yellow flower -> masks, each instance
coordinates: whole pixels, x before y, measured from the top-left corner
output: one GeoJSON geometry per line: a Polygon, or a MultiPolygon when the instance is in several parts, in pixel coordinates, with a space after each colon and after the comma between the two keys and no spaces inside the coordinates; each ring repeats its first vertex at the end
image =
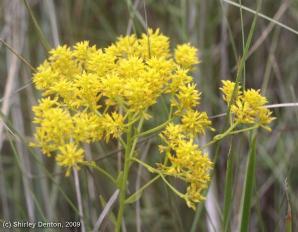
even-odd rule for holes
{"type": "MultiPolygon", "coordinates": [[[[48,108],[44,107],[44,111],[42,113],[39,117],[34,120],[40,125],[36,128],[35,139],[36,141],[34,145],[42,148],[43,152],[47,155],[51,155],[51,152],[56,150],[58,146],[63,144],[71,138],[73,130],[73,123],[70,114],[64,110],[60,108],[48,108]]],[[[37,110],[39,108],[34,108],[37,110]]]]}
{"type": "Polygon", "coordinates": [[[58,71],[55,70],[51,67],[49,62],[47,61],[46,61],[38,67],[36,72],[33,77],[33,81],[37,89],[45,91],[44,95],[46,95],[47,91],[55,82],[60,80],[60,77],[58,71]]]}
{"type": "Polygon", "coordinates": [[[139,46],[138,51],[141,57],[147,58],[154,57],[167,57],[170,55],[169,42],[169,38],[160,33],[160,29],[156,29],[154,32],[153,30],[149,28],[147,33],[143,33],[141,39],[139,39],[139,46]]]}
{"type": "MultiPolygon", "coordinates": [[[[164,130],[160,135],[161,137],[168,146],[168,148],[173,149],[178,145],[179,141],[185,139],[185,135],[183,133],[183,126],[179,124],[177,124],[169,123],[164,130]]],[[[160,149],[161,147],[160,151],[162,152],[167,149],[167,147],[161,146],[160,149]]]]}
{"type": "Polygon", "coordinates": [[[53,83],[51,87],[49,89],[47,94],[54,95],[58,98],[64,99],[63,100],[63,102],[69,106],[69,107],[74,108],[78,106],[77,102],[78,90],[73,83],[73,82],[65,80],[60,80],[58,81],[53,83]]]}
{"type": "Polygon", "coordinates": [[[158,57],[154,56],[146,60],[146,64],[148,65],[148,69],[154,71],[152,72],[156,73],[160,80],[165,82],[169,81],[173,72],[176,68],[176,66],[172,59],[167,59],[164,57],[158,57]]]}
{"type": "Polygon", "coordinates": [[[32,122],[37,123],[41,123],[43,118],[44,118],[44,115],[49,109],[54,108],[59,106],[58,100],[57,98],[53,99],[52,99],[49,97],[45,98],[43,98],[38,101],[38,105],[35,106],[34,105],[32,109],[35,115],[34,121],[32,122]]]}
{"type": "Polygon", "coordinates": [[[247,102],[244,102],[240,100],[237,100],[235,104],[231,106],[231,112],[234,113],[237,122],[246,124],[250,124],[254,123],[255,119],[255,111],[251,111],[251,108],[247,102]]]}
{"type": "Polygon", "coordinates": [[[175,59],[178,64],[181,65],[182,68],[191,70],[194,66],[195,65],[199,63],[198,54],[197,54],[198,52],[196,48],[187,43],[187,44],[178,45],[176,49],[175,50],[175,59]]]}
{"type": "Polygon", "coordinates": [[[117,57],[126,58],[131,56],[135,56],[137,55],[138,47],[138,42],[136,37],[133,33],[133,35],[127,36],[121,36],[117,39],[116,43],[111,45],[111,46],[106,49],[106,53],[110,54],[113,56],[117,57]]]}
{"type": "MultiPolygon", "coordinates": [[[[165,152],[169,158],[170,164],[161,168],[164,172],[187,182],[189,186],[184,197],[190,207],[202,198],[201,192],[207,184],[210,165],[207,158],[193,141],[193,136],[204,132],[211,124],[205,112],[199,112],[195,110],[200,100],[200,93],[188,73],[199,61],[197,55],[197,49],[186,43],[177,47],[173,55],[170,51],[169,39],[157,30],[148,29],[148,33],[143,33],[139,39],[136,35],[118,37],[116,42],[106,48],[98,49],[87,41],[79,42],[72,47],[60,46],[50,51],[48,59],[39,67],[34,75],[33,81],[44,97],[49,96],[39,102],[39,105],[33,108],[35,115],[34,121],[37,125],[34,145],[41,148],[46,155],[57,154],[56,161],[59,165],[67,168],[67,172],[69,176],[71,168],[77,168],[85,163],[83,151],[77,144],[82,143],[90,143],[102,140],[109,142],[111,138],[118,139],[125,132],[127,115],[133,115],[134,119],[142,118],[147,121],[150,117],[148,109],[159,101],[159,97],[164,96],[166,101],[170,98],[175,115],[181,124],[170,123],[161,135],[166,145],[160,147],[161,152],[165,152]]],[[[133,125],[129,120],[127,124],[133,125]]]]}
{"type": "MultiPolygon", "coordinates": [[[[194,143],[193,139],[185,129],[183,124],[177,124],[169,123],[164,130],[160,135],[162,139],[165,142],[166,146],[160,146],[160,151],[165,153],[171,163],[167,165],[161,164],[157,165],[161,171],[166,175],[173,176],[182,180],[189,184],[183,197],[189,207],[195,209],[195,203],[197,203],[204,199],[204,196],[202,194],[203,190],[207,188],[210,180],[210,176],[209,173],[213,166],[212,162],[209,159],[207,154],[203,154],[202,150],[194,143]]],[[[194,111],[193,114],[197,115],[194,111]]]]}
{"type": "Polygon", "coordinates": [[[271,122],[271,121],[275,118],[271,117],[271,112],[266,108],[265,107],[266,102],[267,104],[267,99],[263,96],[260,94],[260,90],[256,90],[250,89],[245,91],[244,91],[242,96],[241,96],[239,100],[237,100],[236,104],[231,107],[231,111],[235,114],[236,118],[236,120],[240,123],[246,123],[250,124],[255,123],[265,126],[271,122]]]}
{"type": "MultiPolygon", "coordinates": [[[[166,150],[166,154],[169,158],[170,164],[166,166],[162,164],[159,165],[160,170],[167,175],[173,176],[182,180],[189,184],[188,185],[184,198],[188,206],[195,209],[195,204],[201,201],[205,198],[202,194],[203,190],[207,188],[210,180],[210,171],[213,167],[213,163],[209,159],[207,155],[202,153],[198,146],[199,145],[194,144],[192,139],[185,139],[184,137],[180,138],[176,135],[174,139],[176,144],[170,149],[166,150]]],[[[165,139],[165,143],[170,144],[174,142],[172,142],[165,139]]]]}
{"type": "Polygon", "coordinates": [[[123,131],[124,127],[124,119],[122,115],[115,112],[114,111],[111,115],[109,114],[104,114],[102,118],[101,119],[101,125],[105,133],[105,138],[106,142],[108,142],[112,136],[112,138],[119,138],[121,135],[123,131]]]}
{"type": "Polygon", "coordinates": [[[74,50],[72,51],[72,55],[76,60],[78,62],[79,68],[80,66],[82,70],[86,68],[88,68],[88,62],[93,55],[96,55],[97,51],[96,46],[90,46],[89,41],[81,41],[83,42],[79,42],[74,45],[74,50]]]}
{"type": "Polygon", "coordinates": [[[93,113],[79,112],[73,116],[74,130],[73,136],[76,141],[84,142],[88,143],[97,141],[101,140],[101,139],[103,135],[103,130],[101,121],[101,117],[93,113]]]}
{"type": "Polygon", "coordinates": [[[86,62],[86,64],[85,71],[88,72],[96,74],[99,77],[103,77],[113,72],[116,68],[117,67],[115,62],[116,58],[117,57],[112,54],[104,52],[100,49],[99,48],[96,52],[92,52],[89,56],[90,57],[86,62]]]}
{"type": "MultiPolygon", "coordinates": [[[[223,98],[227,104],[230,104],[231,98],[232,100],[233,92],[234,90],[236,85],[235,83],[228,80],[223,80],[222,82],[223,86],[219,89],[221,90],[223,94],[223,98]]],[[[239,85],[238,85],[236,90],[235,91],[234,102],[237,101],[238,97],[241,96],[242,93],[240,89],[241,89],[239,85]]]]}
{"type": "Polygon", "coordinates": [[[272,113],[269,109],[262,107],[261,107],[258,112],[258,116],[259,124],[260,122],[261,126],[265,126],[264,128],[270,131],[271,130],[268,126],[267,128],[266,125],[270,124],[275,118],[271,116],[272,114],[272,113]]]}
{"type": "Polygon", "coordinates": [[[138,57],[134,56],[132,56],[126,59],[121,59],[118,63],[118,65],[117,72],[120,77],[124,79],[135,79],[133,80],[141,79],[141,78],[145,71],[145,64],[144,64],[142,59],[138,57]]]}
{"type": "Polygon", "coordinates": [[[101,79],[101,85],[102,95],[106,97],[107,98],[105,103],[108,105],[116,105],[118,101],[119,104],[122,105],[124,92],[123,86],[125,85],[125,80],[119,77],[119,75],[113,73],[109,75],[107,75],[101,79]]]}
{"type": "Polygon", "coordinates": [[[177,94],[176,95],[176,99],[172,103],[172,105],[178,109],[178,112],[182,112],[184,110],[189,110],[194,108],[199,105],[200,97],[201,93],[196,89],[196,84],[192,83],[182,86],[180,86],[177,94]]]}
{"type": "Polygon", "coordinates": [[[178,91],[180,86],[186,86],[192,82],[192,77],[188,75],[188,70],[177,67],[177,70],[172,74],[171,79],[171,83],[169,84],[167,92],[173,93],[174,94],[178,91]]]}
{"type": "Polygon", "coordinates": [[[83,163],[84,163],[84,153],[83,149],[79,148],[78,147],[76,144],[72,143],[67,143],[69,144],[65,144],[59,147],[59,152],[56,157],[56,160],[58,164],[59,165],[67,168],[66,175],[67,176],[69,176],[71,171],[71,168],[74,168],[79,169],[79,165],[83,163]]]}
{"type": "MultiPolygon", "coordinates": [[[[241,87],[239,84],[237,91],[238,91],[237,96],[231,106],[231,111],[235,117],[236,122],[242,124],[256,124],[268,130],[271,130],[266,126],[275,119],[271,116],[271,111],[264,106],[268,102],[266,98],[260,94],[260,90],[248,89],[249,90],[240,91],[241,87]]],[[[229,105],[233,92],[236,85],[234,82],[228,81],[223,81],[223,87],[220,88],[224,95],[224,99],[229,105]]]]}
{"type": "Polygon", "coordinates": [[[184,130],[192,134],[192,135],[201,134],[205,134],[205,129],[207,128],[211,128],[211,121],[209,120],[206,112],[199,112],[195,110],[188,110],[182,117],[182,123],[184,130]]]}
{"type": "Polygon", "coordinates": [[[259,90],[250,89],[243,92],[242,100],[243,102],[247,102],[251,107],[256,108],[264,106],[267,102],[267,99],[263,96],[260,94],[260,90],[259,90]]]}
{"type": "Polygon", "coordinates": [[[127,81],[124,87],[124,92],[123,94],[125,98],[128,108],[133,112],[141,112],[155,103],[156,103],[157,97],[159,92],[155,92],[153,88],[151,88],[151,85],[146,80],[142,79],[138,80],[139,81],[131,80],[127,81]]]}
{"type": "Polygon", "coordinates": [[[77,64],[76,60],[73,59],[73,54],[70,48],[65,45],[63,46],[59,46],[55,49],[50,50],[49,52],[50,56],[49,59],[48,59],[52,69],[56,71],[59,75],[59,79],[64,79],[70,81],[74,78],[74,76],[80,73],[81,71],[80,67],[77,64]]]}
{"type": "Polygon", "coordinates": [[[94,74],[88,73],[83,72],[82,75],[76,76],[76,78],[74,84],[77,90],[78,91],[73,93],[77,95],[72,97],[73,101],[75,102],[75,98],[77,98],[77,105],[81,107],[87,107],[94,111],[94,110],[98,110],[101,106],[100,107],[99,102],[101,95],[101,84],[100,80],[98,76],[94,74]]]}

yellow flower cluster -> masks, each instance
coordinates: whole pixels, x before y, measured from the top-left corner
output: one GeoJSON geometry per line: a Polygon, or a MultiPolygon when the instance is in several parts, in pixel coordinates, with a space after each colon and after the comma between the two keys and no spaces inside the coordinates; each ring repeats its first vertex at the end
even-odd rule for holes
{"type": "MultiPolygon", "coordinates": [[[[187,190],[184,198],[188,206],[195,209],[195,204],[203,200],[204,198],[202,191],[207,188],[210,180],[210,176],[209,173],[213,165],[207,154],[204,154],[197,144],[194,143],[193,132],[189,133],[184,129],[190,125],[182,123],[183,124],[176,124],[170,123],[160,135],[166,144],[165,146],[160,146],[161,152],[165,152],[170,163],[170,165],[164,164],[160,164],[159,167],[164,174],[176,177],[182,180],[188,184],[187,190]]],[[[210,120],[207,125],[204,124],[208,121],[206,119],[201,125],[199,120],[196,122],[200,128],[197,134],[203,134],[206,126],[210,125],[210,120]]]]}
{"type": "Polygon", "coordinates": [[[85,163],[84,162],[84,157],[83,153],[84,153],[83,149],[79,148],[73,143],[68,143],[70,144],[66,144],[59,147],[59,153],[56,157],[56,160],[59,165],[63,167],[66,167],[67,169],[66,175],[68,176],[70,174],[71,168],[72,167],[74,167],[78,169],[80,167],[77,165],[85,163]]]}
{"type": "Polygon", "coordinates": [[[196,89],[196,85],[186,78],[180,80],[181,85],[178,88],[178,90],[172,100],[172,105],[176,110],[177,119],[181,122],[175,124],[173,123],[169,123],[160,135],[165,144],[160,146],[160,151],[165,153],[169,164],[159,164],[159,167],[162,173],[166,175],[173,176],[182,180],[188,184],[186,192],[183,196],[188,206],[195,209],[195,204],[203,200],[204,198],[202,191],[207,188],[210,180],[210,171],[213,165],[209,159],[208,155],[203,153],[199,146],[194,141],[196,136],[205,134],[205,129],[211,129],[211,122],[208,117],[206,112],[201,112],[196,110],[199,104],[200,97],[201,93],[196,89]]]}
{"type": "Polygon", "coordinates": [[[194,64],[198,64],[199,62],[196,48],[192,47],[188,44],[184,44],[182,45],[178,45],[176,50],[175,53],[175,58],[177,62],[181,64],[182,67],[188,69],[192,69],[194,64]]]}
{"type": "Polygon", "coordinates": [[[235,118],[235,122],[241,124],[255,124],[261,126],[269,131],[271,129],[267,125],[275,119],[271,116],[272,112],[269,109],[265,107],[267,100],[265,97],[260,94],[260,90],[249,89],[242,91],[240,85],[237,86],[237,90],[235,92],[235,96],[233,102],[231,102],[233,93],[236,86],[236,83],[227,80],[223,81],[223,87],[219,89],[223,92],[223,97],[229,106],[231,103],[231,112],[235,118]]]}
{"type": "Polygon", "coordinates": [[[38,67],[33,79],[36,88],[42,92],[42,97],[37,106],[32,107],[35,114],[34,122],[37,126],[33,145],[41,148],[46,155],[55,155],[58,164],[68,168],[78,168],[80,164],[84,164],[84,153],[82,149],[82,143],[91,143],[103,140],[107,142],[113,138],[117,139],[125,132],[130,119],[138,120],[145,115],[145,119],[149,118],[146,112],[148,108],[157,103],[158,99],[161,95],[168,95],[171,99],[172,107],[176,109],[176,114],[182,117],[183,127],[192,137],[197,133],[202,133],[205,127],[210,127],[210,122],[206,114],[194,110],[200,98],[200,94],[197,90],[189,73],[198,62],[197,49],[188,44],[178,45],[174,52],[170,52],[169,38],[161,34],[159,30],[149,29],[147,33],[142,34],[139,39],[134,35],[119,37],[116,42],[106,48],[100,49],[90,45],[88,41],[80,42],[71,47],[65,46],[60,46],[50,51],[48,59],[38,67]]]}

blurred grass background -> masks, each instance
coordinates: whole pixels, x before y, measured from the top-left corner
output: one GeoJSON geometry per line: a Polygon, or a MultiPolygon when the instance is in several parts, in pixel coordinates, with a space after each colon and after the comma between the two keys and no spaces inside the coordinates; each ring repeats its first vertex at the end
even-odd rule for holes
{"type": "MultiPolygon", "coordinates": [[[[39,94],[32,85],[31,80],[33,69],[29,66],[37,67],[47,56],[46,44],[52,47],[62,44],[73,44],[78,41],[87,40],[99,47],[105,47],[115,40],[118,35],[136,32],[139,36],[147,27],[160,28],[163,33],[171,38],[171,46],[184,42],[189,42],[199,48],[199,55],[202,61],[194,76],[199,88],[203,94],[201,109],[212,115],[223,113],[225,108],[218,89],[222,79],[235,80],[239,64],[258,5],[259,12],[269,18],[258,17],[242,75],[246,88],[260,88],[272,104],[297,102],[298,72],[298,0],[231,1],[221,0],[99,0],[41,0],[27,0],[28,8],[23,0],[0,0],[0,79],[0,103],[1,107],[0,124],[0,220],[63,221],[79,220],[73,177],[64,178],[64,171],[55,166],[53,159],[43,156],[39,150],[28,147],[33,133],[31,105],[36,104],[39,94]],[[36,19],[39,29],[32,19],[32,14],[36,19]],[[240,8],[241,3],[248,8],[240,8]]],[[[231,207],[229,211],[229,231],[237,231],[240,215],[240,206],[248,149],[248,134],[223,140],[217,148],[218,154],[213,181],[208,193],[207,199],[196,212],[190,209],[160,182],[156,182],[144,192],[141,199],[127,207],[125,214],[125,227],[127,231],[222,231],[226,167],[228,156],[233,159],[231,177],[231,207]]],[[[260,130],[257,137],[256,180],[253,190],[252,211],[249,225],[251,231],[286,231],[287,219],[293,222],[293,231],[298,230],[297,216],[298,210],[298,177],[298,143],[298,114],[297,107],[274,108],[274,115],[277,119],[272,123],[272,133],[260,130]]],[[[87,231],[91,230],[109,199],[116,189],[103,177],[96,172],[83,168],[80,173],[81,189],[87,231]]],[[[116,174],[119,167],[119,152],[117,142],[108,144],[104,143],[85,147],[88,159],[92,159],[111,173],[116,174]]],[[[152,164],[161,160],[157,148],[160,139],[156,136],[143,139],[138,145],[140,157],[152,164]]],[[[129,184],[131,194],[150,179],[152,175],[136,165],[132,170],[129,184]]],[[[168,109],[161,101],[153,110],[155,117],[144,126],[150,127],[166,119],[168,109]]],[[[113,214],[109,214],[101,226],[101,231],[112,231],[113,214]]],[[[213,118],[214,127],[220,131],[224,126],[224,117],[213,118]]],[[[212,157],[216,152],[214,147],[208,151],[212,157]]],[[[115,213],[118,207],[112,206],[115,213]]],[[[209,134],[202,140],[208,140],[209,134]]]]}

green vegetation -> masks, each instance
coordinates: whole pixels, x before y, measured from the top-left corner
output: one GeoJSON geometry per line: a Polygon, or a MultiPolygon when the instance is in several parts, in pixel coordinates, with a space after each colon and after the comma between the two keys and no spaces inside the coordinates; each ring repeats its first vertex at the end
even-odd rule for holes
{"type": "MultiPolygon", "coordinates": [[[[4,0],[0,2],[0,72],[1,76],[0,95],[0,229],[6,221],[57,222],[76,222],[67,224],[73,228],[80,226],[81,231],[121,231],[160,231],[294,231],[298,229],[297,219],[298,209],[298,180],[295,174],[298,170],[297,139],[298,102],[296,98],[298,50],[298,0],[254,0],[220,0],[216,1],[194,0],[101,0],[66,0],[62,1],[4,0]],[[81,41],[87,41],[98,48],[108,47],[121,35],[135,35],[140,38],[150,34],[147,28],[159,29],[162,34],[170,38],[170,50],[173,55],[177,45],[190,43],[192,47],[180,47],[184,68],[196,65],[190,74],[202,94],[199,107],[195,103],[189,107],[192,111],[187,117],[174,111],[184,110],[181,99],[172,105],[167,91],[154,106],[149,100],[158,84],[144,81],[146,104],[141,114],[138,102],[129,104],[119,103],[118,114],[108,115],[113,106],[97,110],[106,121],[103,131],[103,141],[89,144],[84,142],[92,138],[83,138],[78,135],[79,147],[74,146],[71,135],[69,144],[59,148],[62,154],[76,154],[80,170],[73,169],[71,157],[58,158],[45,156],[38,145],[32,146],[36,129],[32,121],[35,116],[31,106],[37,105],[42,93],[34,88],[36,68],[49,56],[48,51],[64,44],[71,47],[81,41]],[[213,166],[205,160],[212,182],[208,187],[204,185],[208,178],[204,175],[203,188],[196,186],[195,191],[185,191],[188,184],[196,182],[187,178],[180,171],[172,172],[171,165],[178,165],[179,153],[192,150],[193,154],[208,154],[213,166]],[[170,123],[190,124],[191,120],[204,112],[208,114],[204,119],[204,129],[194,128],[178,142],[169,138],[181,129],[175,126],[164,129],[170,123]],[[253,112],[245,110],[239,106],[250,99],[261,106],[253,112]],[[275,120],[271,122],[269,111],[260,110],[266,103],[275,120]],[[166,144],[161,151],[170,151],[171,155],[160,154],[159,145],[166,144]],[[268,102],[255,91],[249,89],[260,89],[260,93],[267,98],[268,102]],[[198,48],[198,58],[193,56],[194,48],[198,48]],[[199,148],[190,145],[189,141],[199,144],[199,148]],[[191,133],[201,135],[193,140],[191,133]],[[126,107],[134,107],[132,111],[127,111],[126,107]],[[236,83],[221,82],[227,79],[236,83]],[[184,59],[186,53],[191,60],[184,59]],[[163,129],[163,137],[158,136],[163,129]],[[208,196],[204,201],[201,196],[208,196]],[[124,136],[119,136],[125,130],[124,136]]],[[[53,140],[68,133],[68,120],[64,113],[48,113],[49,120],[54,116],[59,122],[60,130],[46,141],[51,145],[53,140]]],[[[144,39],[145,54],[149,50],[148,61],[152,54],[150,42],[144,39]]],[[[59,231],[59,228],[44,228],[39,231],[59,231]]],[[[12,231],[28,231],[28,228],[16,228],[12,231]]],[[[170,66],[171,73],[177,72],[176,67],[170,66]]],[[[133,85],[132,91],[143,90],[133,85]]],[[[79,125],[84,128],[92,125],[88,123],[79,125]]],[[[190,88],[191,95],[200,95],[190,88]]],[[[123,99],[129,99],[127,93],[123,93],[123,99]]],[[[199,165],[198,161],[187,164],[199,165]]],[[[95,79],[91,86],[98,85],[95,79]]],[[[64,103],[58,107],[65,108],[64,103]]]]}

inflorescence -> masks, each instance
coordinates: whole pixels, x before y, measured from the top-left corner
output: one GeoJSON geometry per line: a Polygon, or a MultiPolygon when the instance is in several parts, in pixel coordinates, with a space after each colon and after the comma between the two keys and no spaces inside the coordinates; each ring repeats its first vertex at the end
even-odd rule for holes
{"type": "MultiPolygon", "coordinates": [[[[139,38],[134,35],[119,37],[115,43],[104,49],[99,49],[91,45],[86,41],[77,43],[71,48],[64,45],[50,51],[48,59],[38,67],[33,79],[37,89],[42,92],[42,97],[37,106],[32,107],[35,114],[34,122],[37,126],[33,146],[40,147],[44,154],[55,157],[57,164],[68,169],[65,174],[69,175],[72,168],[79,169],[82,165],[87,164],[82,146],[85,143],[93,143],[103,141],[108,142],[112,139],[121,139],[131,125],[143,119],[148,120],[155,116],[148,113],[148,109],[157,103],[162,96],[169,100],[171,109],[168,123],[160,134],[164,144],[160,146],[160,151],[165,154],[165,162],[158,165],[158,169],[163,175],[176,177],[186,182],[188,186],[184,198],[189,206],[194,208],[196,203],[204,199],[202,191],[207,188],[210,180],[210,171],[213,165],[208,156],[196,142],[197,136],[204,135],[207,128],[213,130],[206,112],[198,111],[201,95],[191,76],[191,72],[199,62],[198,58],[197,49],[188,44],[177,45],[173,53],[170,51],[169,38],[161,34],[158,29],[154,31],[150,29],[139,38]]],[[[257,124],[264,127],[272,121],[271,112],[263,106],[268,102],[258,91],[252,90],[241,91],[240,85],[235,98],[231,103],[235,83],[225,80],[221,89],[224,94],[224,99],[231,109],[235,122],[245,124],[257,124]]]]}

